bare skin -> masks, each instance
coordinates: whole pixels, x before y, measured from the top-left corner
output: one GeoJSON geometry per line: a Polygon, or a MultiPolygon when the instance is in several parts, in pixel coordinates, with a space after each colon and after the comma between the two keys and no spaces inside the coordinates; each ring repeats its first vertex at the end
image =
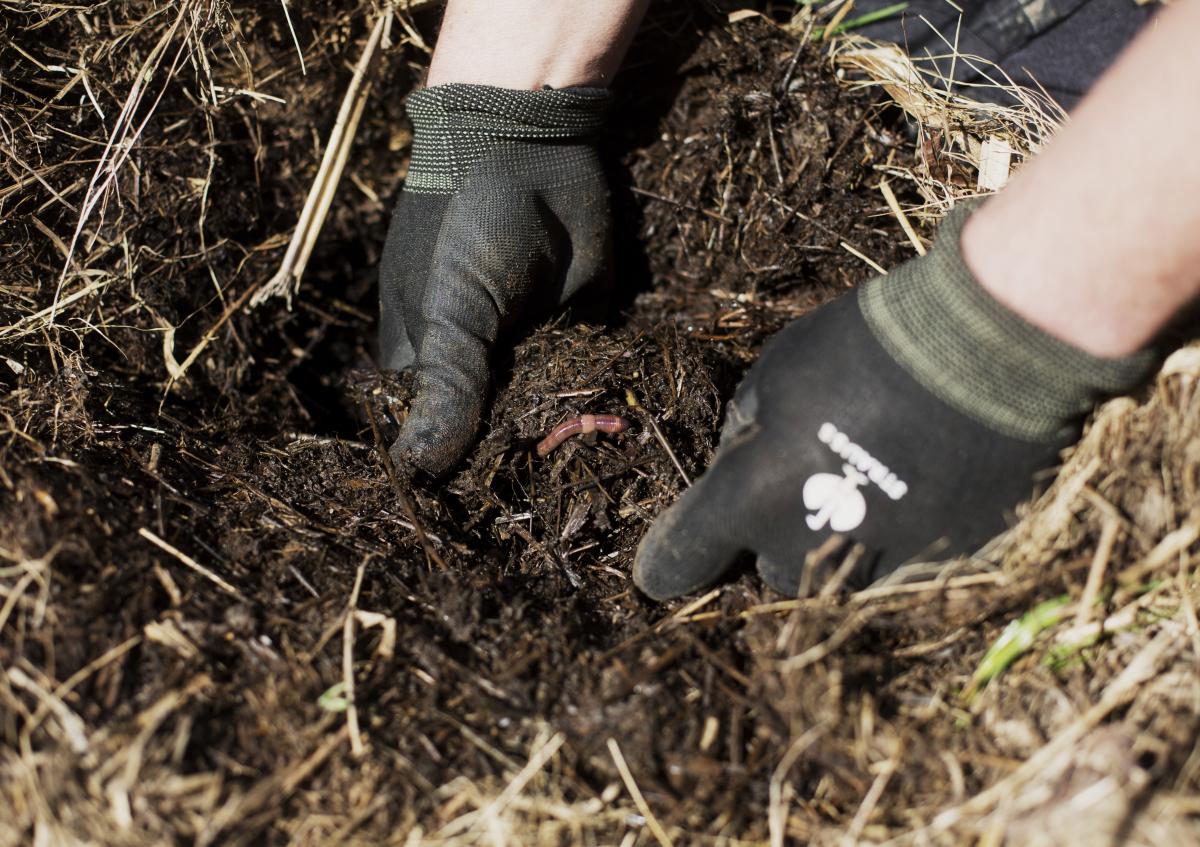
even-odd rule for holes
{"type": "Polygon", "coordinates": [[[965,258],[981,283],[996,299],[1043,330],[1096,356],[1117,358],[1142,348],[1200,292],[1200,159],[1194,145],[1200,134],[1200,111],[1195,108],[1195,83],[1200,77],[1200,0],[1180,0],[1159,15],[1099,82],[1044,153],[1024,167],[1005,190],[984,205],[965,226],[961,244],[965,258]]]}
{"type": "Polygon", "coordinates": [[[449,0],[426,84],[468,83],[527,90],[581,86],[608,87],[621,62],[650,0],[449,0]]]}
{"type": "MultiPolygon", "coordinates": [[[[1195,80],[1200,79],[1200,53],[1194,46],[1200,31],[1200,0],[1179,0],[1158,17],[1100,81],[1051,145],[967,223],[962,239],[963,255],[985,288],[1003,304],[1048,333],[1099,357],[1120,357],[1143,347],[1200,292],[1200,162],[1193,143],[1200,135],[1200,110],[1193,109],[1195,80]]],[[[464,82],[520,89],[608,85],[620,64],[649,0],[450,0],[427,84],[464,82]]]]}

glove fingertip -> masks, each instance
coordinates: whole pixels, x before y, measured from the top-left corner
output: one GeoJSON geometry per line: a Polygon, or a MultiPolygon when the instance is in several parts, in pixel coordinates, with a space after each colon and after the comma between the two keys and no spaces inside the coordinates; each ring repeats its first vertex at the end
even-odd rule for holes
{"type": "Polygon", "coordinates": [[[651,598],[660,602],[672,599],[687,593],[695,588],[685,569],[680,568],[668,526],[673,517],[669,510],[657,519],[640,543],[636,552],[633,570],[633,580],[638,589],[651,598]]]}
{"type": "Polygon", "coordinates": [[[389,452],[395,462],[409,464],[437,478],[448,472],[464,457],[470,446],[475,430],[474,426],[459,421],[455,424],[431,424],[424,419],[410,417],[389,452]]]}
{"type": "Polygon", "coordinates": [[[773,590],[787,597],[799,597],[804,566],[795,564],[787,559],[778,559],[760,553],[756,561],[756,569],[763,582],[773,590]]]}
{"type": "Polygon", "coordinates": [[[644,594],[659,602],[676,598],[706,587],[727,570],[739,551],[738,546],[714,534],[710,525],[707,532],[697,531],[696,515],[688,508],[698,501],[695,489],[685,493],[683,498],[657,518],[641,542],[635,555],[633,582],[644,594]]]}

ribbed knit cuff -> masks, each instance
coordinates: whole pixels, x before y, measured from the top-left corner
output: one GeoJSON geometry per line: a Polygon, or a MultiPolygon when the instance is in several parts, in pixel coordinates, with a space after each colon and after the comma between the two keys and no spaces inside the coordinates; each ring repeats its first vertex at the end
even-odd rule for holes
{"type": "Polygon", "coordinates": [[[927,256],[913,259],[884,277],[877,277],[859,288],[859,304],[868,325],[879,342],[904,369],[932,393],[951,406],[1004,435],[1030,441],[1048,441],[1060,435],[1105,396],[1126,392],[1144,380],[1155,366],[1156,352],[1149,349],[1121,359],[1098,358],[1045,333],[999,303],[979,284],[962,258],[960,244],[961,231],[976,203],[961,204],[941,224],[936,242],[927,256]]]}
{"type": "Polygon", "coordinates": [[[414,141],[406,188],[426,193],[449,193],[458,189],[470,168],[497,145],[506,141],[535,141],[568,142],[587,139],[597,133],[603,123],[611,97],[607,90],[592,88],[548,89],[535,91],[506,89],[488,86],[455,83],[418,90],[409,96],[406,109],[414,127],[414,141]]]}

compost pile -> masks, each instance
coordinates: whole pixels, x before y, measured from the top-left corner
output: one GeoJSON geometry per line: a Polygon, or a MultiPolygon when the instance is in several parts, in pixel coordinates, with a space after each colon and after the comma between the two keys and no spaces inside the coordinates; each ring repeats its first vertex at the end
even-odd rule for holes
{"type": "MultiPolygon", "coordinates": [[[[559,320],[534,328],[500,363],[493,405],[476,449],[449,480],[411,479],[382,460],[410,398],[406,378],[376,371],[374,270],[411,141],[401,102],[426,67],[439,12],[432,3],[398,3],[372,69],[372,88],[339,189],[295,297],[254,300],[282,263],[342,100],[380,8],[347,0],[281,4],[205,0],[57,3],[7,0],[0,21],[0,740],[0,844],[709,844],[910,840],[928,843],[1179,843],[1197,838],[1200,631],[1194,605],[1200,531],[1200,354],[1185,348],[1142,395],[1104,405],[1050,491],[1022,512],[991,563],[960,562],[936,578],[848,595],[814,584],[810,597],[779,598],[744,572],[705,595],[662,606],[637,595],[628,576],[643,531],[712,457],[724,403],[767,336],[790,320],[910,255],[929,225],[908,236],[878,188],[885,173],[905,206],[932,205],[931,179],[960,188],[975,177],[966,155],[940,165],[879,88],[849,88],[807,26],[788,25],[795,6],[657,2],[616,87],[621,100],[606,141],[616,202],[622,301],[607,327],[559,320]],[[624,414],[634,425],[621,435],[571,440],[541,459],[530,448],[556,424],[582,413],[624,414]],[[993,677],[983,656],[1012,621],[1007,670],[993,677]]],[[[966,151],[968,125],[935,136],[966,151]]]]}

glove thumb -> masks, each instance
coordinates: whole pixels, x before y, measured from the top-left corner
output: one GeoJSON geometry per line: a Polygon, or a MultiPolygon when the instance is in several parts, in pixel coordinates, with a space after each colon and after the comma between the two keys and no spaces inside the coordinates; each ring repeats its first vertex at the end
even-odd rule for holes
{"type": "Polygon", "coordinates": [[[421,308],[420,335],[416,343],[414,400],[407,419],[391,452],[395,460],[406,460],[432,475],[441,475],[451,469],[471,447],[480,423],[490,383],[489,357],[499,329],[500,313],[496,299],[483,282],[492,270],[462,255],[434,265],[434,273],[442,276],[427,286],[421,308]]]}
{"type": "Polygon", "coordinates": [[[431,328],[418,360],[414,400],[407,419],[391,451],[393,459],[407,461],[435,476],[443,474],[456,464],[469,449],[479,426],[489,381],[487,347],[462,326],[447,325],[431,328]],[[430,345],[431,337],[438,340],[430,345]]]}

